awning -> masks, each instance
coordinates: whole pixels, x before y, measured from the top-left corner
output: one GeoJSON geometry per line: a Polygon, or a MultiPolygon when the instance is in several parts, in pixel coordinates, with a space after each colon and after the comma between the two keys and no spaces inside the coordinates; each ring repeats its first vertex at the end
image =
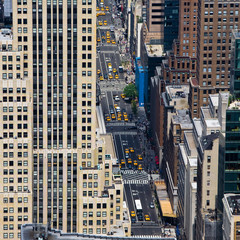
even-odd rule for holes
{"type": "Polygon", "coordinates": [[[159,201],[160,203],[161,210],[162,212],[162,216],[165,217],[169,217],[176,218],[176,214],[174,214],[172,209],[171,204],[169,200],[161,200],[159,201]]]}

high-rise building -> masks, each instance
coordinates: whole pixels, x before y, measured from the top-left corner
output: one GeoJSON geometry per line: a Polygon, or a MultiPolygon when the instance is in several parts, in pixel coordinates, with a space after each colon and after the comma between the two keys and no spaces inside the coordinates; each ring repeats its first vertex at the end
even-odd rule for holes
{"type": "Polygon", "coordinates": [[[225,114],[228,102],[229,93],[223,93],[215,94],[209,96],[209,106],[205,107],[201,107],[201,116],[199,119],[195,118],[193,120],[195,140],[197,144],[198,153],[197,160],[198,158],[197,171],[197,180],[196,225],[196,230],[195,239],[199,240],[206,239],[220,239],[222,235],[222,216],[221,212],[217,210],[218,206],[218,195],[220,186],[218,182],[218,178],[222,178],[221,169],[222,167],[219,160],[224,155],[220,148],[220,142],[222,141],[221,134],[225,127],[225,114]]]}
{"type": "Polygon", "coordinates": [[[106,234],[114,231],[113,227],[124,230],[121,235],[127,235],[131,232],[129,222],[123,221],[123,186],[120,175],[112,174],[113,157],[115,153],[111,135],[100,135],[98,129],[96,98],[96,4],[93,0],[55,1],[34,1],[18,0],[13,5],[13,35],[7,30],[2,30],[0,37],[0,65],[1,69],[0,84],[0,111],[1,115],[0,124],[1,131],[0,140],[0,164],[1,168],[0,177],[0,215],[0,226],[3,226],[0,233],[0,239],[16,239],[20,238],[21,223],[37,223],[48,224],[52,228],[61,230],[65,232],[76,232],[92,234],[106,234]]]}
{"type": "Polygon", "coordinates": [[[33,195],[32,188],[32,180],[33,172],[32,159],[33,157],[32,150],[32,83],[24,64],[27,55],[23,51],[19,51],[13,43],[13,37],[11,31],[5,29],[0,32],[0,67],[1,71],[0,80],[0,111],[1,115],[0,122],[0,127],[1,131],[0,138],[0,164],[1,168],[0,175],[0,224],[1,228],[0,235],[0,239],[20,239],[21,224],[33,221],[32,208],[33,195]]]}
{"type": "Polygon", "coordinates": [[[164,51],[167,51],[172,49],[173,40],[178,38],[178,34],[179,14],[179,0],[165,0],[164,15],[164,51]]]}
{"type": "Polygon", "coordinates": [[[239,179],[240,173],[238,166],[240,158],[239,154],[240,148],[240,133],[239,135],[240,127],[239,119],[240,115],[239,88],[239,81],[238,79],[240,67],[238,58],[239,54],[239,44],[240,38],[239,31],[234,31],[231,39],[232,43],[231,54],[231,94],[228,99],[228,104],[225,113],[224,125],[226,126],[223,130],[221,136],[220,148],[221,154],[219,160],[219,162],[221,165],[219,176],[219,202],[219,207],[222,211],[222,198],[225,193],[240,193],[240,183],[239,179]]]}
{"type": "Polygon", "coordinates": [[[229,240],[234,239],[239,240],[240,238],[240,195],[238,194],[224,194],[224,198],[222,199],[223,203],[223,227],[222,225],[223,231],[223,240],[229,240]]]}
{"type": "MultiPolygon", "coordinates": [[[[165,92],[165,87],[168,85],[176,85],[187,84],[190,77],[195,77],[196,73],[196,65],[197,29],[197,12],[198,8],[197,4],[198,0],[190,0],[186,1],[182,0],[179,3],[179,14],[178,39],[173,40],[173,50],[166,51],[166,56],[161,65],[161,71],[158,75],[158,83],[153,85],[160,89],[151,89],[151,92],[158,91],[159,97],[152,98],[154,102],[151,102],[151,112],[162,112],[164,107],[164,101],[162,97],[162,93],[165,92]]],[[[159,128],[159,132],[156,132],[156,145],[159,151],[159,155],[160,163],[163,155],[162,153],[163,147],[164,133],[163,129],[164,121],[164,114],[160,114],[158,119],[155,121],[151,121],[151,124],[156,126],[153,127],[154,131],[159,128]]],[[[172,1],[166,1],[165,4],[171,4],[172,1]]],[[[165,9],[165,13],[169,10],[165,9]]]]}
{"type": "Polygon", "coordinates": [[[143,34],[142,40],[144,43],[155,44],[163,44],[164,38],[164,1],[162,0],[148,0],[150,1],[146,1],[147,10],[146,11],[146,22],[143,23],[143,29],[142,27],[143,34]]]}
{"type": "Polygon", "coordinates": [[[190,109],[192,117],[197,117],[200,113],[200,106],[208,106],[208,98],[209,94],[217,93],[221,91],[229,90],[230,84],[230,64],[231,42],[232,29],[238,29],[239,17],[239,5],[240,1],[209,1],[199,0],[198,23],[198,32],[197,39],[198,43],[197,52],[197,70],[196,79],[192,79],[190,82],[191,90],[192,94],[190,96],[190,109]]]}

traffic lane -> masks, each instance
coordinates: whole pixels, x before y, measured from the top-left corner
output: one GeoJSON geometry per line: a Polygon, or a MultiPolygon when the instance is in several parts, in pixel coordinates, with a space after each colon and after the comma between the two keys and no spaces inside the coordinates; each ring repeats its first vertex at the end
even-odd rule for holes
{"type": "Polygon", "coordinates": [[[129,211],[129,215],[131,212],[131,211],[135,211],[135,204],[133,202],[132,196],[132,192],[130,184],[124,184],[124,188],[125,196],[126,198],[129,211]]]}
{"type": "Polygon", "coordinates": [[[120,98],[119,105],[121,109],[125,109],[128,115],[131,114],[132,114],[131,105],[130,103],[126,103],[126,101],[124,101],[121,97],[122,92],[118,91],[113,91],[114,96],[115,95],[118,95],[120,98]]]}
{"type": "MultiPolygon", "coordinates": [[[[112,96],[112,93],[108,91],[106,94],[107,94],[108,103],[109,105],[107,106],[111,106],[110,105],[114,108],[114,104],[112,96]]],[[[115,110],[114,109],[114,111],[115,111],[115,110]]]]}
{"type": "MultiPolygon", "coordinates": [[[[106,114],[110,114],[108,105],[108,101],[106,95],[102,95],[101,102],[102,109],[104,116],[106,114]]],[[[104,117],[105,119],[105,116],[104,117]]]]}
{"type": "Polygon", "coordinates": [[[107,21],[107,25],[102,24],[104,25],[101,26],[107,27],[111,28],[109,27],[112,26],[114,24],[112,16],[113,15],[105,11],[105,16],[101,16],[103,15],[97,17],[97,21],[103,21],[101,22],[107,21]]]}
{"type": "Polygon", "coordinates": [[[141,160],[138,160],[137,155],[140,154],[140,145],[138,145],[138,138],[135,134],[134,136],[132,135],[127,135],[127,139],[128,141],[129,147],[133,147],[134,151],[134,153],[130,153],[130,155],[133,161],[136,160],[137,160],[138,164],[138,165],[143,163],[142,162],[141,160]]]}
{"type": "Polygon", "coordinates": [[[100,59],[100,64],[102,69],[103,75],[104,76],[109,73],[108,72],[107,63],[106,62],[104,53],[101,52],[99,56],[100,56],[99,61],[100,59]]]}
{"type": "Polygon", "coordinates": [[[117,45],[105,46],[104,45],[100,47],[101,51],[104,52],[112,51],[113,52],[117,51],[118,49],[117,45]]]}
{"type": "Polygon", "coordinates": [[[121,136],[116,134],[115,136],[115,140],[116,150],[118,154],[119,160],[120,161],[124,158],[122,150],[122,146],[120,138],[120,137],[121,136]]]}
{"type": "Polygon", "coordinates": [[[136,189],[139,193],[139,195],[142,205],[144,215],[147,214],[151,215],[150,216],[150,220],[154,222],[157,222],[158,220],[155,208],[153,209],[150,208],[150,203],[153,202],[152,193],[150,186],[151,185],[144,185],[138,184],[140,185],[132,185],[132,189],[136,189]]]}
{"type": "Polygon", "coordinates": [[[114,68],[118,69],[119,68],[119,64],[118,66],[117,63],[115,56],[115,53],[111,52],[112,53],[106,52],[108,53],[103,53],[105,54],[105,58],[109,60],[108,61],[112,64],[112,68],[114,68]]]}
{"type": "Polygon", "coordinates": [[[144,226],[132,225],[131,227],[131,231],[133,234],[133,236],[144,235],[152,235],[150,236],[158,235],[162,234],[161,229],[162,228],[158,226],[154,226],[148,225],[150,226],[144,226]]]}

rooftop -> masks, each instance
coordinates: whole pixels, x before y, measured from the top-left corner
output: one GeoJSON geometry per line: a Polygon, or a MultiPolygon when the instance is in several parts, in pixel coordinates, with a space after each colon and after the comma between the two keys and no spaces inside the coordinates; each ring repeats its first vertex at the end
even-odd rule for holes
{"type": "Polygon", "coordinates": [[[192,189],[197,189],[197,182],[193,182],[191,183],[192,189]]]}
{"type": "Polygon", "coordinates": [[[234,100],[236,101],[231,102],[228,107],[228,109],[235,110],[240,110],[240,101],[238,100],[234,100]]]}
{"type": "Polygon", "coordinates": [[[207,119],[205,120],[207,127],[212,128],[220,128],[221,127],[219,123],[218,119],[207,119]]]}
{"type": "Polygon", "coordinates": [[[218,107],[219,103],[219,95],[217,94],[211,94],[210,93],[209,98],[211,102],[214,107],[218,107]]]}
{"type": "Polygon", "coordinates": [[[192,127],[192,122],[190,116],[189,117],[188,111],[184,110],[177,110],[177,115],[173,115],[172,117],[174,125],[175,124],[180,124],[182,128],[187,129],[191,129],[192,127]]]}
{"type": "Polygon", "coordinates": [[[240,34],[239,30],[233,30],[232,32],[233,36],[232,34],[233,38],[238,39],[236,38],[240,38],[240,34]]]}
{"type": "Polygon", "coordinates": [[[204,136],[201,139],[201,144],[203,149],[206,150],[210,150],[212,149],[213,141],[219,137],[219,133],[214,133],[216,134],[212,134],[204,136]]]}
{"type": "Polygon", "coordinates": [[[201,107],[201,112],[205,120],[206,119],[212,119],[211,113],[209,107],[201,107]]]}
{"type": "Polygon", "coordinates": [[[186,141],[185,145],[186,143],[188,147],[191,152],[191,155],[192,157],[197,156],[197,150],[194,139],[194,135],[192,131],[185,131],[184,133],[186,141]]]}
{"type": "Polygon", "coordinates": [[[0,41],[7,40],[12,40],[12,31],[9,29],[1,29],[0,32],[0,41]]]}
{"type": "Polygon", "coordinates": [[[189,158],[189,163],[190,167],[197,167],[197,157],[193,157],[189,158]]]}
{"type": "Polygon", "coordinates": [[[166,91],[171,99],[180,98],[187,98],[187,97],[189,93],[189,85],[171,85],[173,86],[168,86],[166,87],[166,91]]]}
{"type": "Polygon", "coordinates": [[[229,209],[233,216],[234,215],[240,215],[240,194],[225,194],[224,197],[227,200],[228,206],[229,209]]]}
{"type": "MultiPolygon", "coordinates": [[[[119,237],[111,235],[93,235],[89,234],[69,233],[63,233],[59,230],[51,229],[47,229],[47,225],[37,224],[24,224],[21,228],[21,240],[34,240],[36,239],[41,240],[39,239],[46,240],[83,240],[87,239],[92,240],[97,240],[101,239],[106,240],[112,239],[110,240],[132,240],[145,239],[147,238],[143,236],[129,237],[119,237]]],[[[176,231],[174,227],[162,227],[161,230],[161,234],[157,236],[151,236],[151,239],[168,240],[176,240],[176,231]]]]}
{"type": "Polygon", "coordinates": [[[164,45],[160,44],[155,45],[145,44],[147,52],[149,57],[162,57],[163,55],[163,46],[164,45]]]}
{"type": "Polygon", "coordinates": [[[200,119],[194,118],[193,120],[193,124],[197,133],[197,136],[200,137],[202,136],[202,128],[203,130],[202,124],[200,119]]]}

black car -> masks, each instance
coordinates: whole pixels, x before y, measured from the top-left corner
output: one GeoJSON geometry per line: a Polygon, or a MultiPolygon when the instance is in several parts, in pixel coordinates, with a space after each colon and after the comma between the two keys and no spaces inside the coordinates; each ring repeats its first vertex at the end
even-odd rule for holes
{"type": "Polygon", "coordinates": [[[109,108],[111,114],[114,114],[114,109],[112,105],[110,105],[109,108]]]}
{"type": "Polygon", "coordinates": [[[135,217],[131,217],[131,223],[136,223],[136,218],[135,217]]]}
{"type": "Polygon", "coordinates": [[[108,74],[104,74],[104,79],[108,79],[108,74]]]}
{"type": "Polygon", "coordinates": [[[132,98],[126,97],[124,99],[125,102],[130,103],[132,100],[132,98]]]}
{"type": "Polygon", "coordinates": [[[133,119],[133,115],[132,114],[128,114],[130,115],[128,116],[130,121],[134,120],[133,119]]]}
{"type": "Polygon", "coordinates": [[[138,214],[137,217],[138,217],[138,221],[143,221],[143,215],[142,214],[138,214]]]}

